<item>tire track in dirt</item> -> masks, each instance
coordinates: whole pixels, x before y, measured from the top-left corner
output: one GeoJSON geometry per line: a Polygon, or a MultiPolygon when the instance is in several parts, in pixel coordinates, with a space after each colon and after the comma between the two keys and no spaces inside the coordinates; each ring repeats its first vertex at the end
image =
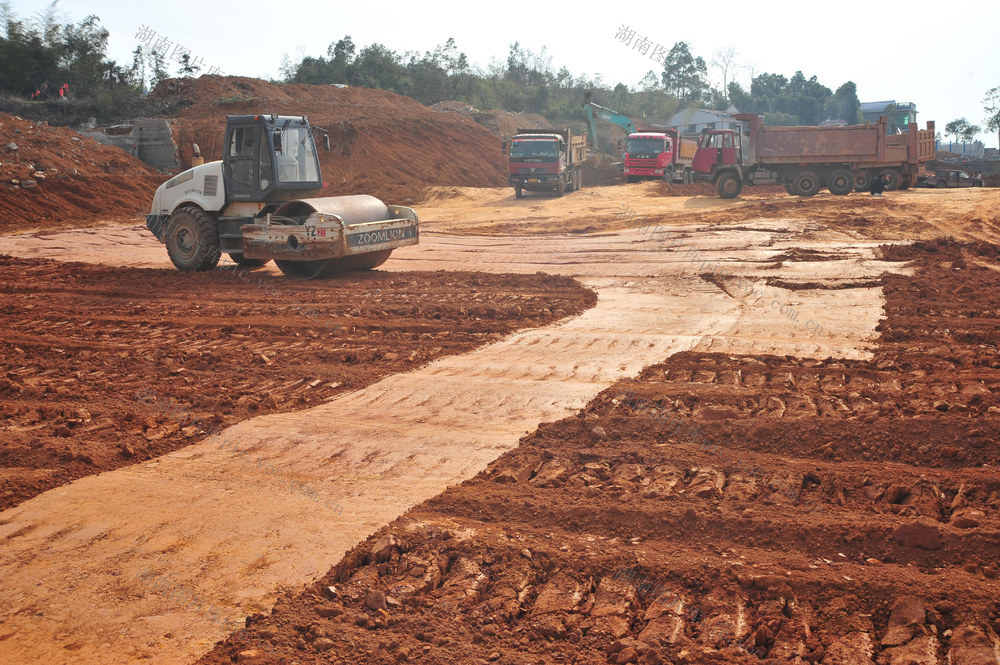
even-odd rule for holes
{"type": "MultiPolygon", "coordinates": [[[[791,240],[787,229],[768,223],[741,230],[688,231],[701,254],[683,256],[631,232],[610,238],[427,238],[417,251],[396,253],[389,269],[461,268],[510,272],[546,271],[577,275],[600,295],[597,307],[563,325],[525,333],[470,354],[433,363],[422,370],[391,378],[308,411],[253,419],[227,429],[224,450],[219,441],[207,441],[139,466],[83,480],[40,496],[0,515],[0,538],[6,538],[0,566],[6,581],[0,601],[7,610],[0,656],[80,663],[150,659],[154,662],[184,662],[233,629],[230,622],[270,606],[279,591],[320,577],[351,546],[409,507],[481,469],[543,420],[559,419],[578,410],[602,388],[676,352],[711,343],[724,349],[741,316],[770,331],[769,346],[790,355],[830,353],[865,355],[858,343],[869,337],[882,309],[880,298],[845,299],[843,291],[821,301],[829,312],[839,312],[843,321],[817,345],[800,325],[777,319],[764,308],[746,305],[702,276],[701,259],[718,262],[726,272],[756,273],[791,240]]],[[[873,275],[884,269],[867,246],[817,237],[816,245],[844,252],[845,260],[824,262],[812,276],[873,275]]],[[[101,247],[105,261],[115,256],[101,247]]]]}
{"type": "Polygon", "coordinates": [[[556,327],[522,333],[470,354],[436,361],[416,372],[395,376],[307,411],[259,417],[233,426],[219,436],[138,466],[83,479],[44,494],[0,515],[0,536],[5,542],[0,564],[5,579],[0,604],[7,609],[0,652],[6,660],[88,663],[150,658],[154,662],[185,662],[228,633],[220,622],[267,608],[281,589],[311,581],[335,564],[350,547],[408,508],[481,470],[540,421],[562,418],[583,406],[595,393],[617,379],[636,374],[647,361],[696,346],[702,336],[689,334],[691,322],[671,315],[694,289],[703,309],[697,329],[708,332],[731,326],[734,308],[716,289],[696,279],[685,286],[641,295],[622,287],[599,286],[598,306],[556,327]],[[208,599],[220,621],[205,621],[206,609],[188,605],[187,599],[208,599]],[[312,489],[321,501],[309,500],[312,489]]]}

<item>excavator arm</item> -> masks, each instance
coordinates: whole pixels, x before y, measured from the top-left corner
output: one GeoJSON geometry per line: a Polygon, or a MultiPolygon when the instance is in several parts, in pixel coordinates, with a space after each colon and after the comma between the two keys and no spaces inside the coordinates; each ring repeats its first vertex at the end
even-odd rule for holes
{"type": "Polygon", "coordinates": [[[588,124],[591,143],[594,149],[598,151],[597,138],[597,133],[595,117],[619,126],[623,128],[628,135],[637,132],[636,126],[630,118],[617,112],[587,100],[584,104],[584,109],[588,124]]]}

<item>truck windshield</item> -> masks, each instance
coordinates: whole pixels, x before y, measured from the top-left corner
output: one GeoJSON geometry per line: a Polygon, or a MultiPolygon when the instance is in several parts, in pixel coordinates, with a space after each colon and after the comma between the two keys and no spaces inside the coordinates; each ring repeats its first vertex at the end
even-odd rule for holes
{"type": "Polygon", "coordinates": [[[630,154],[659,154],[665,151],[665,143],[664,139],[652,138],[629,138],[627,141],[627,152],[630,154]]]}
{"type": "Polygon", "coordinates": [[[511,159],[522,158],[546,158],[555,159],[559,157],[558,148],[558,144],[556,140],[524,140],[511,142],[510,155],[511,159]]]}
{"type": "Polygon", "coordinates": [[[272,139],[275,150],[279,182],[315,182],[320,180],[319,168],[314,139],[311,130],[305,126],[288,125],[283,129],[277,129],[273,132],[272,139]]]}

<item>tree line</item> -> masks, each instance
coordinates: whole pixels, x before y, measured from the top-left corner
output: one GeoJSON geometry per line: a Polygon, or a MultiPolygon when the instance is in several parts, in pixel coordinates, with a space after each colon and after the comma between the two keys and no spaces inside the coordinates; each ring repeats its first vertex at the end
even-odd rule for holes
{"type": "MultiPolygon", "coordinates": [[[[655,62],[663,67],[649,71],[634,85],[605,82],[600,75],[591,77],[552,66],[552,56],[544,47],[536,52],[514,41],[505,59],[495,58],[484,68],[471,62],[451,38],[431,51],[397,53],[379,42],[359,47],[348,34],[330,44],[324,57],[305,56],[298,63],[283,59],[279,83],[338,84],[385,89],[411,97],[427,105],[447,100],[461,101],[478,108],[537,113],[557,122],[581,119],[581,105],[589,92],[593,101],[636,119],[667,123],[678,110],[691,107],[761,113],[768,125],[815,125],[830,119],[852,124],[863,121],[855,84],[849,80],[834,90],[798,70],[791,76],[766,72],[751,77],[749,89],[732,79],[740,66],[738,50],[721,48],[709,61],[693,53],[685,41],[676,42],[669,50],[662,46],[655,62]],[[713,86],[708,75],[710,66],[721,75],[723,85],[713,86]]],[[[170,74],[162,51],[136,46],[131,64],[122,65],[107,57],[108,32],[93,14],[76,23],[61,22],[55,1],[29,19],[16,17],[8,0],[0,3],[0,92],[26,99],[47,84],[52,96],[66,82],[74,98],[88,98],[110,118],[139,110],[145,93],[170,74]]],[[[1000,87],[988,91],[985,101],[988,131],[1000,131],[1000,87]]],[[[973,138],[981,129],[962,118],[947,125],[945,132],[964,139],[973,138]]],[[[180,61],[176,73],[181,76],[197,75],[199,66],[180,61]]]]}

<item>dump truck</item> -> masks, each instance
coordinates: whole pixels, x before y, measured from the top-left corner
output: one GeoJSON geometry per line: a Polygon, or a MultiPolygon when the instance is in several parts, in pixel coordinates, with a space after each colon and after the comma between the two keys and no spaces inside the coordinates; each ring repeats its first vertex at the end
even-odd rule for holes
{"type": "Polygon", "coordinates": [[[758,114],[735,114],[733,118],[747,125],[745,135],[733,130],[703,130],[693,166],[696,179],[712,181],[722,198],[734,198],[740,194],[744,185],[767,184],[783,184],[789,194],[808,197],[816,194],[824,185],[834,195],[848,195],[852,190],[865,191],[875,175],[885,176],[889,190],[906,189],[914,184],[923,164],[933,160],[935,155],[934,122],[929,120],[926,130],[919,130],[915,123],[910,123],[908,133],[887,135],[886,117],[881,117],[878,123],[846,126],[765,127],[758,114]]]}
{"type": "Polygon", "coordinates": [[[514,187],[516,198],[522,198],[524,190],[535,191],[555,191],[558,197],[582,187],[582,167],[586,157],[586,138],[581,135],[573,135],[569,129],[554,130],[519,129],[515,135],[503,147],[509,156],[509,184],[514,187]]]}
{"type": "Polygon", "coordinates": [[[419,224],[416,212],[405,206],[387,205],[373,196],[306,197],[324,187],[314,135],[321,134],[325,148],[330,149],[328,132],[310,125],[307,116],[257,115],[227,115],[222,160],[205,163],[197,156],[191,168],[171,178],[156,190],[146,222],[147,229],[164,245],[175,268],[184,271],[200,271],[215,268],[224,252],[241,267],[261,266],[273,259],[283,274],[303,278],[324,277],[340,271],[372,269],[385,262],[395,248],[419,243],[419,224]]]}
{"type": "Polygon", "coordinates": [[[660,179],[668,183],[691,183],[693,178],[692,168],[693,160],[698,148],[698,142],[684,137],[674,128],[633,132],[627,137],[623,172],[628,182],[636,182],[643,179],[660,179]]]}

